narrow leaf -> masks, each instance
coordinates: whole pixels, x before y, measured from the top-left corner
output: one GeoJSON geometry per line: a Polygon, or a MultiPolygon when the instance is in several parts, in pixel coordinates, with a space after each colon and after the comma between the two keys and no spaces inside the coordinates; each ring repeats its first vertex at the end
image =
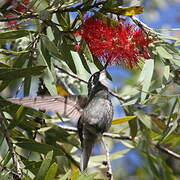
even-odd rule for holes
{"type": "Polygon", "coordinates": [[[132,120],[134,121],[129,121],[130,133],[131,137],[134,138],[137,134],[138,129],[136,128],[138,127],[137,122],[136,120],[132,120]]]}
{"type": "Polygon", "coordinates": [[[162,57],[168,59],[173,59],[173,57],[169,52],[168,53],[166,49],[161,46],[157,46],[156,49],[157,53],[162,57]]]}
{"type": "Polygon", "coordinates": [[[142,6],[134,6],[132,7],[125,7],[115,8],[108,10],[106,11],[108,11],[115,14],[120,15],[126,16],[130,16],[143,13],[144,7],[142,6]]]}
{"type": "Polygon", "coordinates": [[[72,56],[71,52],[72,46],[67,44],[65,41],[61,46],[61,48],[60,46],[62,56],[62,60],[64,60],[73,73],[75,73],[76,75],[77,72],[75,64],[73,59],[72,56]]]}
{"type": "MultiPolygon", "coordinates": [[[[25,78],[24,81],[24,96],[29,96],[31,85],[31,76],[29,76],[25,78]]],[[[32,68],[32,61],[30,61],[32,60],[28,61],[28,68],[32,68]]]]}
{"type": "Polygon", "coordinates": [[[121,124],[129,121],[136,118],[138,116],[128,116],[120,118],[119,118],[112,121],[112,125],[121,124]]]}
{"type": "Polygon", "coordinates": [[[42,163],[36,178],[36,180],[40,180],[44,179],[46,175],[48,170],[53,157],[53,151],[49,151],[51,152],[48,152],[45,158],[42,163]]]}
{"type": "Polygon", "coordinates": [[[59,179],[60,180],[67,180],[71,175],[71,170],[67,171],[67,172],[64,176],[59,179]]]}
{"type": "Polygon", "coordinates": [[[51,180],[55,179],[56,173],[58,169],[58,167],[57,163],[54,162],[50,167],[45,178],[45,180],[51,180]]]}
{"type": "Polygon", "coordinates": [[[22,106],[20,106],[15,115],[15,116],[10,123],[8,128],[11,129],[18,125],[24,118],[25,112],[24,107],[22,106]]]}
{"type": "Polygon", "coordinates": [[[47,67],[45,66],[35,66],[37,67],[27,68],[12,68],[10,69],[0,68],[0,80],[4,80],[8,81],[13,80],[24,77],[26,77],[34,75],[38,75],[42,74],[43,70],[47,67]]]}
{"type": "Polygon", "coordinates": [[[135,113],[137,117],[138,119],[139,117],[139,119],[144,125],[150,129],[152,129],[152,124],[151,117],[146,115],[144,112],[140,111],[136,111],[135,113]]]}
{"type": "Polygon", "coordinates": [[[140,77],[138,81],[140,82],[142,86],[141,101],[144,101],[147,95],[147,93],[151,84],[151,80],[153,75],[154,67],[154,60],[152,59],[148,59],[150,60],[146,60],[144,66],[140,75],[140,77]]]}
{"type": "Polygon", "coordinates": [[[2,32],[4,31],[0,32],[0,41],[5,40],[12,40],[16,39],[29,35],[30,33],[34,33],[34,31],[27,30],[23,29],[18,29],[20,30],[13,30],[2,32]]]}
{"type": "Polygon", "coordinates": [[[46,154],[48,152],[53,150],[55,155],[63,155],[64,153],[59,149],[51,145],[46,144],[37,142],[36,141],[23,138],[18,138],[17,140],[19,141],[15,144],[18,146],[24,149],[26,149],[30,151],[37,152],[44,154],[46,154]]]}
{"type": "Polygon", "coordinates": [[[71,172],[72,176],[71,174],[71,180],[77,180],[78,178],[79,172],[80,172],[79,168],[72,163],[71,164],[72,174],[71,172]]]}
{"type": "Polygon", "coordinates": [[[42,39],[43,43],[45,47],[46,47],[50,54],[58,59],[61,59],[62,58],[61,53],[60,53],[58,48],[57,47],[54,43],[55,42],[50,41],[48,37],[44,35],[43,34],[42,39]]]}
{"type": "Polygon", "coordinates": [[[46,58],[42,53],[41,49],[39,47],[39,54],[38,58],[41,65],[45,65],[47,67],[43,75],[43,79],[46,87],[52,96],[56,96],[57,94],[57,90],[55,84],[55,79],[49,66],[46,60],[46,58]]]}

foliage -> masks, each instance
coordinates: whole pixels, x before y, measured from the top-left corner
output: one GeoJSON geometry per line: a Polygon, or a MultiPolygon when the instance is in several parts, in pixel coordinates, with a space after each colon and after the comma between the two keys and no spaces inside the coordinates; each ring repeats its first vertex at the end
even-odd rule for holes
{"type": "MultiPolygon", "coordinates": [[[[151,58],[141,63],[139,69],[132,70],[132,75],[123,88],[116,89],[116,99],[123,109],[127,117],[115,119],[111,128],[112,138],[106,138],[111,150],[118,141],[125,145],[125,149],[111,153],[110,158],[114,160],[125,156],[128,151],[135,150],[140,154],[143,161],[142,165],[132,174],[138,179],[176,179],[180,172],[174,165],[180,157],[178,153],[180,142],[179,132],[180,108],[180,98],[179,94],[180,76],[179,39],[172,36],[167,36],[146,26],[133,16],[142,12],[143,6],[130,6],[122,1],[110,0],[105,1],[85,0],[33,0],[25,3],[21,0],[14,10],[7,3],[13,2],[4,0],[0,4],[0,9],[6,9],[6,14],[3,10],[0,17],[1,26],[0,35],[0,138],[0,179],[22,179],[26,180],[35,179],[57,179],[61,180],[66,179],[106,179],[105,167],[102,162],[106,155],[97,155],[92,157],[89,167],[95,167],[89,172],[79,172],[78,167],[79,157],[78,150],[80,146],[76,132],[67,131],[62,125],[74,125],[74,121],[57,114],[49,114],[39,110],[10,103],[6,98],[13,94],[20,96],[45,95],[57,96],[71,93],[80,94],[87,94],[86,82],[92,73],[103,67],[103,62],[99,61],[91,52],[85,41],[74,34],[84,21],[85,16],[95,14],[109,23],[116,23],[115,19],[126,18],[147,33],[154,40],[150,47],[151,53],[151,58]],[[113,134],[118,134],[119,139],[113,139],[113,134]],[[7,12],[14,16],[7,16],[7,12]],[[81,46],[79,51],[77,44],[81,46]]],[[[117,179],[129,177],[125,169],[119,172],[114,169],[114,175],[117,179]]]]}

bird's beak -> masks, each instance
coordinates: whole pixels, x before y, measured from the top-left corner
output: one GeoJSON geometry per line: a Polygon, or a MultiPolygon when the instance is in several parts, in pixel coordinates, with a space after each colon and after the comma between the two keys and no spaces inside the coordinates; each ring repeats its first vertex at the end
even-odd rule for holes
{"type": "Polygon", "coordinates": [[[108,83],[106,74],[106,70],[105,69],[101,71],[100,74],[99,80],[104,86],[108,86],[108,83]]]}

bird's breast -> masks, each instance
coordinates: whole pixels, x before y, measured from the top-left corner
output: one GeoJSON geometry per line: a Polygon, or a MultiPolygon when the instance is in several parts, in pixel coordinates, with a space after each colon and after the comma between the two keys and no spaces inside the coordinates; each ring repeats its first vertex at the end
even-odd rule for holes
{"type": "Polygon", "coordinates": [[[82,116],[83,122],[85,125],[86,126],[92,126],[97,129],[97,131],[103,132],[108,130],[110,128],[112,119],[113,117],[113,109],[111,101],[107,99],[99,98],[94,98],[86,107],[83,112],[82,116]]]}

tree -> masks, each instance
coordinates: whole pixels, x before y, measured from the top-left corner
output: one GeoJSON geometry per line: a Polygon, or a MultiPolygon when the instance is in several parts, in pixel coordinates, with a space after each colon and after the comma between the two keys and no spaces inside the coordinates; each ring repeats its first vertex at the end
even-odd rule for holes
{"type": "MultiPolygon", "coordinates": [[[[1,179],[107,179],[107,170],[110,166],[109,162],[104,161],[106,156],[113,160],[123,157],[129,150],[135,150],[143,157],[143,162],[133,175],[138,179],[174,179],[178,177],[179,169],[175,166],[180,158],[179,152],[179,120],[180,116],[179,95],[180,74],[179,51],[179,39],[172,36],[167,36],[149,27],[133,15],[143,13],[143,6],[134,6],[122,1],[104,0],[57,0],[49,1],[45,0],[21,1],[5,0],[0,3],[1,11],[0,20],[1,24],[0,39],[1,50],[0,67],[0,143],[0,157],[1,179]],[[69,94],[87,94],[87,82],[91,73],[102,69],[105,63],[109,66],[123,66],[131,70],[132,75],[123,88],[114,89],[109,92],[116,98],[126,115],[125,117],[114,119],[112,123],[111,133],[103,133],[111,150],[118,141],[125,145],[125,149],[114,153],[97,155],[92,157],[89,164],[91,171],[79,172],[79,153],[80,145],[77,134],[77,130],[74,126],[77,114],[71,114],[73,120],[56,113],[47,113],[42,110],[45,105],[49,105],[60,112],[60,105],[64,109],[68,103],[64,103],[66,98],[71,104],[72,99],[68,100],[69,94]],[[19,100],[20,104],[12,103],[13,99],[6,98],[13,94],[18,97],[33,96],[31,95],[45,96],[40,110],[32,109],[33,105],[25,104],[31,102],[38,102],[38,98],[33,101],[29,98],[19,100]],[[62,95],[57,98],[51,96],[62,95]],[[60,104],[62,100],[64,105],[60,104]]],[[[128,178],[128,174],[114,170],[113,175],[115,179],[128,178]]],[[[109,79],[113,81],[110,71],[109,79]]]]}

